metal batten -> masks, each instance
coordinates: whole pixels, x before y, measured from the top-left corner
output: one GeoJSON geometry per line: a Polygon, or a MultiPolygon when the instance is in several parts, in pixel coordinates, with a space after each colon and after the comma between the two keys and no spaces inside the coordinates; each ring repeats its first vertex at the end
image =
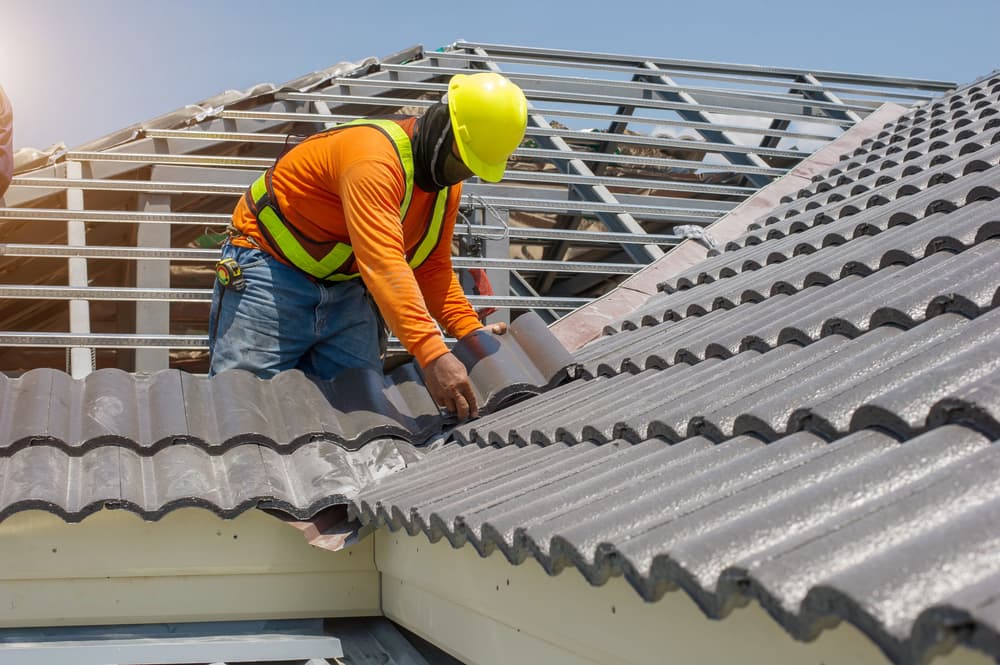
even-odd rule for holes
{"type": "Polygon", "coordinates": [[[67,159],[82,161],[107,161],[208,166],[222,166],[244,168],[267,169],[273,162],[272,158],[233,157],[227,156],[187,155],[101,152],[87,151],[73,151],[65,154],[67,159]]]}
{"type": "Polygon", "coordinates": [[[207,131],[192,129],[143,129],[144,137],[167,139],[181,138],[232,142],[233,141],[259,143],[271,143],[284,144],[288,139],[288,134],[261,132],[207,131]]]}
{"type": "MultiPolygon", "coordinates": [[[[586,63],[556,58],[532,58],[491,54],[487,56],[459,51],[449,51],[444,53],[430,52],[425,54],[425,60],[457,59],[472,63],[480,64],[486,62],[580,69],[587,69],[628,74],[632,75],[642,73],[642,69],[636,66],[586,63]]],[[[714,81],[747,85],[788,88],[789,78],[785,77],[777,78],[752,77],[735,75],[712,74],[701,72],[694,74],[689,70],[666,68],[661,68],[667,75],[688,76],[696,76],[700,80],[714,81]]],[[[798,89],[811,90],[827,90],[842,93],[896,98],[911,101],[926,101],[933,97],[909,92],[887,91],[853,87],[820,85],[798,89]]],[[[405,65],[382,65],[384,71],[405,71],[405,65]]]]}
{"type": "MultiPolygon", "coordinates": [[[[541,101],[552,101],[566,103],[576,103],[601,106],[633,106],[639,108],[666,110],[685,110],[687,105],[641,97],[631,98],[585,93],[573,93],[535,89],[525,89],[525,95],[534,102],[541,101]]],[[[714,113],[758,117],[779,118],[791,120],[802,120],[806,119],[810,122],[825,124],[835,124],[837,122],[821,116],[815,116],[782,111],[749,109],[737,106],[699,105],[702,111],[714,113]]],[[[322,93],[300,93],[319,96],[316,101],[323,101],[322,93]]],[[[809,106],[808,100],[803,100],[802,106],[809,106]]],[[[421,83],[421,87],[435,85],[421,83]]],[[[441,91],[445,88],[441,83],[441,91]]],[[[352,98],[357,102],[359,98],[352,98]]]]}
{"type": "Polygon", "coordinates": [[[94,222],[138,223],[198,224],[227,225],[232,216],[228,214],[204,213],[146,213],[126,211],[105,211],[22,208],[0,208],[0,219],[37,220],[59,221],[68,220],[80,220],[94,222]]]}
{"type": "Polygon", "coordinates": [[[158,347],[208,349],[208,337],[204,336],[111,334],[91,335],[36,332],[32,333],[0,332],[0,347],[49,347],[84,346],[94,348],[137,348],[158,347]]]}
{"type": "MultiPolygon", "coordinates": [[[[606,79],[589,79],[580,77],[508,72],[504,74],[522,87],[530,99],[537,90],[529,88],[523,83],[558,83],[570,86],[576,85],[583,89],[598,86],[611,90],[635,91],[641,93],[635,97],[608,97],[619,101],[641,99],[646,92],[658,90],[662,85],[652,84],[643,85],[639,83],[606,79]]],[[[815,100],[785,92],[779,93],[752,92],[721,88],[707,88],[699,86],[677,86],[680,91],[695,95],[701,93],[710,94],[714,97],[741,101],[786,104],[793,106],[803,106],[820,109],[829,106],[830,102],[815,100]]],[[[405,68],[409,72],[451,76],[455,74],[466,73],[469,69],[435,66],[410,65],[405,68]]],[[[384,87],[379,80],[348,79],[340,78],[333,82],[343,86],[355,85],[384,87]]],[[[426,86],[433,91],[440,87],[445,88],[447,84],[415,84],[411,82],[399,82],[396,87],[421,90],[426,86]]],[[[872,110],[871,102],[863,101],[851,109],[864,112],[872,110]]],[[[280,99],[296,99],[296,92],[289,95],[283,95],[280,99]]]]}
{"type": "MultiPolygon", "coordinates": [[[[172,260],[210,262],[219,259],[219,249],[156,248],[149,249],[107,246],[92,246],[80,247],[60,245],[16,244],[0,244],[0,256],[41,257],[56,257],[60,258],[79,257],[97,259],[138,260],[172,260]]],[[[509,270],[600,273],[613,274],[631,274],[641,269],[640,265],[591,262],[544,261],[520,259],[494,259],[479,257],[452,257],[452,265],[456,268],[469,268],[476,267],[509,270]]]]}
{"type": "MultiPolygon", "coordinates": [[[[798,159],[805,157],[807,153],[797,150],[771,149],[735,144],[721,144],[716,142],[669,139],[639,135],[612,134],[604,132],[585,132],[572,130],[550,129],[541,129],[535,128],[528,135],[559,136],[568,139],[583,141],[596,141],[614,143],[626,145],[640,145],[650,147],[675,148],[687,150],[696,150],[708,152],[750,152],[760,155],[798,159]]],[[[620,122],[627,122],[628,118],[624,116],[620,122]]]]}
{"type": "MultiPolygon", "coordinates": [[[[539,172],[508,170],[504,176],[504,182],[523,182],[557,184],[598,184],[637,189],[651,189],[710,194],[729,197],[745,197],[755,192],[755,188],[679,181],[665,182],[661,180],[559,174],[539,172]]],[[[245,185],[119,180],[83,179],[70,183],[64,178],[40,178],[20,177],[14,179],[12,186],[64,189],[70,186],[78,186],[82,189],[93,190],[147,192],[159,192],[175,194],[242,195],[246,189],[245,185]]]]}
{"type": "MultiPolygon", "coordinates": [[[[6,332],[0,332],[0,347],[11,347],[28,348],[84,346],[91,348],[118,349],[135,349],[166,348],[192,350],[208,350],[208,336],[196,335],[169,335],[161,336],[118,334],[88,335],[68,333],[36,333],[26,334],[6,332]]],[[[388,340],[388,350],[395,352],[406,352],[399,339],[391,336],[388,340]]],[[[457,341],[450,338],[444,338],[444,342],[450,347],[457,341]]]]}
{"type": "Polygon", "coordinates": [[[209,194],[240,195],[247,187],[239,185],[169,182],[122,180],[83,179],[70,182],[66,179],[58,178],[46,178],[18,177],[12,182],[12,186],[64,189],[70,186],[88,190],[155,192],[178,194],[209,194]]]}
{"type": "Polygon", "coordinates": [[[0,244],[0,256],[43,257],[82,257],[98,259],[143,259],[197,261],[215,261],[219,256],[219,251],[210,249],[164,248],[146,248],[107,246],[95,246],[79,247],[59,245],[25,244],[6,244],[0,244]]]}
{"type": "MultiPolygon", "coordinates": [[[[786,169],[737,165],[722,165],[676,159],[644,157],[627,155],[612,155],[571,150],[538,149],[533,148],[522,148],[515,151],[516,156],[551,159],[576,159],[588,162],[597,162],[637,166],[643,166],[684,169],[690,171],[723,172],[728,173],[732,172],[765,175],[777,177],[786,174],[786,169]]],[[[695,147],[699,144],[695,143],[691,147],[695,147]]]]}
{"type": "MultiPolygon", "coordinates": [[[[0,290],[0,298],[22,299],[129,301],[193,301],[210,302],[212,298],[212,289],[185,289],[171,288],[165,289],[126,287],[103,287],[29,286],[15,286],[1,285],[0,290]]],[[[554,297],[526,298],[507,296],[468,296],[469,301],[475,308],[485,306],[515,308],[527,308],[574,309],[589,302],[590,298],[554,297]]]]}
{"type": "MultiPolygon", "coordinates": [[[[725,211],[688,208],[677,208],[594,203],[582,201],[543,200],[491,197],[484,200],[491,206],[534,212],[552,212],[569,211],[597,213],[632,213],[648,218],[704,222],[718,217],[725,211]]],[[[77,220],[93,222],[228,225],[231,219],[229,214],[168,213],[154,214],[131,212],[91,211],[67,211],[44,209],[0,209],[0,218],[30,219],[54,221],[77,220]],[[7,214],[14,210],[18,214],[7,214]]],[[[472,203],[472,198],[466,198],[466,203],[472,203]]]]}
{"type": "MultiPolygon", "coordinates": [[[[625,155],[612,155],[566,150],[552,150],[528,148],[519,148],[513,155],[524,157],[582,159],[586,161],[614,163],[626,165],[673,167],[694,170],[751,173],[779,176],[787,172],[783,169],[761,167],[716,165],[692,161],[661,158],[650,158],[625,155]]],[[[74,159],[82,161],[115,161],[177,165],[209,166],[266,169],[273,165],[273,158],[237,158],[221,156],[189,155],[177,156],[173,155],[110,153],[71,153],[74,159]],[[115,157],[106,158],[107,154],[115,157]]],[[[699,145],[695,143],[690,148],[699,145]]]]}
{"type": "Polygon", "coordinates": [[[606,263],[571,261],[554,261],[515,259],[496,259],[477,257],[452,257],[452,265],[457,268],[473,268],[502,269],[522,271],[535,271],[581,273],[618,274],[632,274],[641,270],[643,266],[635,264],[606,263]]]}
{"type": "MultiPolygon", "coordinates": [[[[520,227],[509,227],[509,237],[520,239],[555,240],[568,240],[578,242],[611,243],[620,244],[644,244],[671,245],[679,243],[685,238],[681,236],[662,234],[645,234],[640,236],[631,233],[615,232],[598,232],[558,229],[547,229],[520,227]]],[[[473,236],[494,236],[504,231],[503,227],[474,225],[457,225],[455,235],[467,233],[473,236]]]]}
{"type": "Polygon", "coordinates": [[[914,87],[940,91],[952,89],[954,84],[943,81],[900,77],[854,74],[832,71],[748,65],[707,61],[640,57],[614,54],[531,47],[513,46],[478,42],[458,41],[453,46],[458,49],[481,49],[490,55],[510,53],[521,55],[571,57],[582,62],[619,64],[649,61],[665,67],[673,67],[693,72],[736,73],[745,75],[752,74],[768,76],[794,76],[810,73],[824,80],[860,83],[893,87],[914,87]]]}
{"type": "Polygon", "coordinates": [[[538,212],[551,212],[562,213],[567,212],[596,213],[600,212],[617,213],[625,212],[645,218],[654,218],[675,219],[687,221],[696,220],[704,223],[707,220],[713,220],[724,214],[725,210],[707,209],[642,206],[626,204],[563,200],[546,200],[500,197],[476,197],[495,207],[503,207],[515,210],[538,212]]]}
{"type": "MultiPolygon", "coordinates": [[[[610,134],[567,129],[558,129],[542,127],[528,127],[525,136],[555,136],[582,141],[602,141],[624,144],[669,148],[696,149],[707,152],[752,152],[763,155],[801,159],[806,154],[797,150],[786,150],[709,142],[696,142],[643,135],[610,134]]],[[[317,100],[329,101],[356,102],[361,99],[370,100],[373,105],[396,107],[407,100],[355,97],[340,95],[329,95],[322,93],[284,93],[285,97],[302,101],[317,100]]],[[[232,138],[222,132],[200,132],[185,130],[161,130],[157,133],[165,138],[169,137],[211,140],[241,141],[254,139],[244,139],[234,133],[232,138]]],[[[266,135],[267,139],[260,142],[272,143],[284,141],[284,135],[266,135]],[[282,140],[274,141],[275,136],[282,140]]],[[[622,117],[622,122],[630,122],[629,118],[622,117]]],[[[421,105],[431,105],[431,101],[421,105]]]]}
{"type": "Polygon", "coordinates": [[[552,184],[561,184],[610,185],[625,188],[648,189],[710,194],[718,196],[745,198],[755,192],[756,188],[680,181],[668,181],[607,176],[590,176],[571,174],[561,174],[513,170],[507,170],[504,175],[504,182],[532,182],[552,184]]]}
{"type": "Polygon", "coordinates": [[[23,286],[1,285],[0,290],[0,298],[23,299],[42,299],[57,300],[76,299],[86,301],[97,300],[130,301],[211,301],[212,289],[179,289],[161,288],[70,286],[51,286],[45,285],[23,286]]]}
{"type": "MultiPolygon", "coordinates": [[[[70,219],[78,219],[99,222],[192,224],[226,225],[232,217],[228,214],[169,213],[156,214],[129,212],[95,211],[70,211],[54,209],[0,208],[0,219],[63,221],[70,219]]],[[[510,227],[507,231],[511,238],[532,239],[572,240],[582,242],[605,243],[634,243],[675,244],[683,239],[679,236],[646,234],[641,237],[626,233],[578,231],[570,231],[554,229],[539,229],[523,227],[510,227]]],[[[455,233],[460,236],[465,228],[473,236],[494,236],[505,232],[504,227],[476,225],[466,226],[458,225],[455,233]]]]}
{"type": "MultiPolygon", "coordinates": [[[[232,119],[277,120],[292,122],[310,122],[327,124],[356,119],[358,115],[329,115],[317,113],[305,113],[258,111],[222,111],[218,117],[232,119]]],[[[825,141],[830,140],[831,136],[801,131],[773,130],[766,128],[744,127],[722,123],[708,123],[711,128],[754,134],[764,134],[778,136],[784,138],[794,138],[825,141]]],[[[604,121],[623,120],[623,116],[611,113],[550,108],[540,108],[546,115],[558,118],[577,118],[604,121]]],[[[626,118],[631,125],[666,125],[690,128],[704,127],[707,123],[633,115],[626,118]]],[[[422,100],[413,100],[412,105],[416,105],[422,100]]]]}
{"type": "Polygon", "coordinates": [[[355,115],[309,113],[238,110],[224,110],[217,116],[224,119],[274,120],[292,122],[344,122],[359,117],[355,115]]]}

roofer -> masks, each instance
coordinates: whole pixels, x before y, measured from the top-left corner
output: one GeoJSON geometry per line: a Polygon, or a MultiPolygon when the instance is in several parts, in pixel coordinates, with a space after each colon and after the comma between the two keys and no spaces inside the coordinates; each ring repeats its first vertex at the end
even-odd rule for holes
{"type": "MultiPolygon", "coordinates": [[[[460,201],[462,181],[474,174],[486,182],[500,181],[508,158],[524,137],[528,103],[519,87],[496,73],[453,76],[442,101],[431,106],[423,116],[355,120],[311,136],[292,148],[250,186],[233,213],[229,240],[223,247],[210,317],[210,374],[241,367],[265,378],[291,367],[325,380],[350,367],[367,367],[381,371],[385,337],[380,315],[421,366],[428,390],[437,403],[463,419],[477,415],[477,405],[465,367],[447,348],[435,323],[458,339],[484,327],[463,293],[451,263],[452,236],[460,201]]],[[[489,326],[496,335],[505,333],[506,323],[489,326]]]]}
{"type": "Polygon", "coordinates": [[[4,195],[12,179],[13,171],[13,149],[12,144],[13,132],[12,128],[13,116],[11,105],[1,86],[0,88],[0,198],[4,195]]]}

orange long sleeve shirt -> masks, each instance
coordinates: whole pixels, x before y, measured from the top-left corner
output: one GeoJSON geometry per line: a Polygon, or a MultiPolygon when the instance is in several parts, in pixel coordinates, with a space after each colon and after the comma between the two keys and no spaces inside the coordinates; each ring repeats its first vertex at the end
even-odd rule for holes
{"type": "MultiPolygon", "coordinates": [[[[461,194],[461,184],[450,188],[440,242],[424,263],[414,270],[407,264],[407,255],[417,247],[426,230],[436,196],[414,185],[407,217],[400,223],[400,204],[406,191],[403,169],[392,142],[375,127],[360,126],[306,141],[289,151],[279,161],[272,174],[273,193],[286,220],[308,237],[318,241],[346,242],[354,249],[354,264],[350,272],[359,272],[390,328],[423,367],[448,351],[434,322],[435,318],[449,334],[459,338],[483,326],[462,291],[451,263],[451,242],[461,194]]],[[[242,196],[233,214],[233,226],[264,249],[270,249],[242,196]]],[[[416,119],[410,118],[399,123],[411,137],[416,119]]],[[[233,243],[251,247],[247,239],[236,237],[233,243]]]]}

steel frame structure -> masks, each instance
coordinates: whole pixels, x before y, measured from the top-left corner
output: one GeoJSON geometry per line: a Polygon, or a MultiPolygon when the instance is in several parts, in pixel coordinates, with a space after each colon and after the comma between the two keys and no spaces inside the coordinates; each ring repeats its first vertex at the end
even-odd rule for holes
{"type": "Polygon", "coordinates": [[[919,104],[955,84],[941,81],[463,42],[428,52],[419,45],[380,60],[344,64],[281,86],[259,86],[241,95],[211,100],[52,157],[48,164],[16,176],[0,214],[0,371],[25,370],[31,361],[12,366],[10,349],[66,348],[73,376],[83,376],[97,364],[145,371],[178,364],[177,352],[203,354],[214,249],[194,244],[225,225],[232,206],[257,173],[271,164],[291,135],[306,135],[356,117],[421,110],[440,99],[452,74],[496,70],[521,85],[530,101],[529,128],[501,184],[467,182],[463,197],[463,219],[456,229],[458,269],[484,269],[501,292],[471,298],[474,306],[497,308],[501,318],[514,309],[534,309],[550,320],[604,293],[687,237],[705,237],[701,230],[887,101],[919,104]],[[178,315],[178,303],[200,307],[178,315]]]}

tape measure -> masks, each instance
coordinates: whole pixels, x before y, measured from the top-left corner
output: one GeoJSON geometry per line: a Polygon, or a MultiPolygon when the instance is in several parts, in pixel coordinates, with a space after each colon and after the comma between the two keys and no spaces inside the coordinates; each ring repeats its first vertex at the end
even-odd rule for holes
{"type": "Polygon", "coordinates": [[[217,262],[215,268],[218,281],[225,288],[240,291],[244,289],[246,284],[242,271],[237,261],[231,258],[224,258],[217,262]]]}

